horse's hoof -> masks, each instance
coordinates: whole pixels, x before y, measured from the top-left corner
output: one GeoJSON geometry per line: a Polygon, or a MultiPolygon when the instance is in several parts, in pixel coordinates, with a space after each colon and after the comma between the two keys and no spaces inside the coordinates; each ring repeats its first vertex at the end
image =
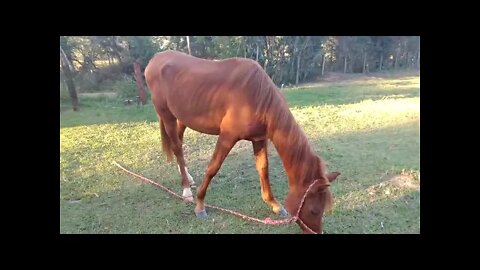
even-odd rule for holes
{"type": "Polygon", "coordinates": [[[280,211],[277,213],[280,217],[285,218],[287,218],[289,215],[287,211],[286,212],[285,208],[282,207],[280,211]]]}
{"type": "Polygon", "coordinates": [[[183,200],[186,202],[193,202],[193,196],[186,196],[188,197],[183,197],[183,200]]]}
{"type": "Polygon", "coordinates": [[[202,219],[207,218],[208,214],[207,216],[206,210],[204,210],[197,212],[195,210],[195,213],[197,217],[197,218],[201,218],[202,219]]]}

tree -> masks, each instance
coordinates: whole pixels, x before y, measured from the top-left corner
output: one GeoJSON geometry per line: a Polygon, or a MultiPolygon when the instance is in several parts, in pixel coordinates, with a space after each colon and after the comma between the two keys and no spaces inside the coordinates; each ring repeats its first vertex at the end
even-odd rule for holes
{"type": "Polygon", "coordinates": [[[132,37],[127,37],[127,41],[128,53],[127,61],[130,63],[137,61],[144,67],[152,57],[158,50],[155,44],[150,37],[144,36],[130,36],[132,37]]]}
{"type": "Polygon", "coordinates": [[[98,44],[101,48],[102,49],[102,53],[106,56],[109,62],[109,64],[112,64],[115,58],[118,63],[122,64],[122,53],[124,53],[124,49],[121,44],[123,39],[117,36],[105,36],[103,37],[93,37],[94,42],[98,44]]]}
{"type": "Polygon", "coordinates": [[[66,77],[66,81],[72,103],[73,111],[78,111],[79,109],[79,104],[77,95],[74,82],[73,79],[73,70],[72,72],[73,67],[67,57],[64,51],[60,45],[60,61],[61,69],[66,77]]]}
{"type": "Polygon", "coordinates": [[[420,62],[420,37],[373,36],[203,36],[76,36],[74,37],[61,37],[60,42],[66,58],[71,64],[71,70],[74,74],[77,89],[84,89],[92,90],[109,89],[109,84],[121,78],[123,74],[135,76],[139,95],[144,103],[142,86],[145,89],[142,71],[155,53],[166,50],[178,50],[205,59],[223,59],[233,57],[249,58],[258,62],[277,85],[288,84],[300,84],[324,75],[328,72],[363,73],[395,68],[419,68],[420,62]],[[105,87],[98,87],[105,83],[105,87]]]}
{"type": "Polygon", "coordinates": [[[186,36],[187,43],[188,53],[190,56],[191,54],[190,40],[189,36],[186,36]]]}
{"type": "Polygon", "coordinates": [[[143,76],[141,70],[140,64],[137,60],[133,62],[134,68],[134,70],[136,83],[139,94],[139,97],[142,105],[145,105],[146,103],[146,94],[144,86],[143,76]]]}
{"type": "Polygon", "coordinates": [[[146,95],[145,91],[143,78],[143,74],[141,70],[141,65],[145,66],[151,57],[155,54],[156,50],[155,45],[149,37],[129,37],[128,41],[129,47],[130,58],[133,58],[133,64],[136,83],[139,97],[142,105],[146,105],[146,95]]]}

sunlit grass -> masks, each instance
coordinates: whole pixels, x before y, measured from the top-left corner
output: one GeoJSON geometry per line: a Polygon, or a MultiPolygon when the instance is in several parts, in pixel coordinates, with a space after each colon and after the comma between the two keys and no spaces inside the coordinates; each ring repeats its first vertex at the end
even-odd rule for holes
{"type": "MultiPolygon", "coordinates": [[[[335,209],[326,216],[325,229],[326,233],[418,233],[420,228],[419,213],[420,202],[419,135],[419,76],[387,80],[361,81],[347,85],[335,84],[327,87],[285,90],[285,94],[295,117],[306,133],[315,149],[327,160],[330,169],[342,171],[342,175],[332,188],[335,198],[335,209]],[[408,178],[408,184],[394,180],[403,175],[408,178]]],[[[89,99],[78,113],[66,112],[61,114],[60,145],[60,227],[62,233],[299,233],[298,226],[292,225],[273,228],[245,221],[237,217],[209,209],[209,219],[197,220],[193,213],[193,207],[175,199],[157,188],[142,183],[120,171],[110,163],[114,160],[136,172],[168,186],[180,193],[179,175],[175,163],[167,164],[161,151],[160,136],[157,119],[151,104],[144,107],[125,107],[117,101],[107,100],[96,102],[89,99]]],[[[208,203],[238,210],[257,217],[275,216],[261,199],[259,183],[250,143],[243,141],[237,144],[210,185],[206,199],[208,203]]],[[[214,148],[216,137],[197,133],[187,128],[184,147],[189,170],[196,181],[200,182],[214,148]]],[[[288,188],[285,174],[276,150],[270,145],[270,172],[273,192],[283,202],[288,188]]]]}

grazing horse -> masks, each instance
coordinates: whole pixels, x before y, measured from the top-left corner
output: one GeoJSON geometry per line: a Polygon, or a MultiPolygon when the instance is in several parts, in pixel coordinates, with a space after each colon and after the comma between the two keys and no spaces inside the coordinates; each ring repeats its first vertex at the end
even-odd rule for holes
{"type": "MultiPolygon", "coordinates": [[[[291,215],[295,215],[307,189],[313,181],[319,179],[306,196],[299,218],[315,232],[322,233],[322,214],[331,208],[333,200],[329,188],[331,182],[341,174],[337,172],[327,173],[324,161],[314,152],[306,136],[295,120],[289,109],[285,98],[259,64],[253,60],[240,58],[233,58],[217,61],[201,59],[176,51],[165,51],[156,54],[149,62],[145,70],[146,82],[151,92],[152,101],[159,119],[163,151],[170,162],[175,154],[182,180],[183,196],[185,200],[193,201],[191,186],[194,182],[187,169],[182,148],[184,130],[188,127],[198,132],[218,136],[214,152],[197,192],[195,213],[198,218],[207,217],[204,201],[208,186],[232,148],[240,140],[247,140],[252,142],[261,188],[261,197],[271,207],[274,212],[283,216],[289,215],[272,194],[269,177],[267,149],[268,140],[271,140],[279,154],[288,177],[289,190],[284,204],[291,215]]],[[[301,223],[297,221],[304,233],[309,232],[301,223]]]]}

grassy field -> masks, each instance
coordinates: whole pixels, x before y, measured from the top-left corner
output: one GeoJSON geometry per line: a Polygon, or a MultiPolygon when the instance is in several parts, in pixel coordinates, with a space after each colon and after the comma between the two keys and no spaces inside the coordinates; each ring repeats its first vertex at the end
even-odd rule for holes
{"type": "MultiPolygon", "coordinates": [[[[304,88],[283,90],[295,117],[317,151],[328,163],[329,170],[343,173],[332,186],[335,202],[334,210],[326,215],[324,232],[330,234],[399,233],[420,233],[420,170],[419,166],[420,80],[419,75],[381,78],[371,77],[359,80],[315,85],[304,88]]],[[[250,222],[223,212],[207,208],[208,218],[201,221],[194,216],[194,204],[186,204],[154,186],[142,182],[124,173],[110,162],[115,161],[133,171],[163,184],[181,194],[180,177],[175,163],[167,163],[162,153],[159,126],[151,103],[144,107],[124,107],[122,103],[107,97],[81,99],[81,112],[64,111],[60,116],[60,233],[196,233],[219,234],[247,233],[296,234],[301,232],[297,225],[269,226],[250,222]]],[[[209,187],[206,198],[206,203],[240,211],[259,218],[269,217],[277,218],[261,199],[259,182],[250,142],[242,141],[235,146],[209,187]]],[[[186,129],[184,146],[188,168],[197,183],[201,180],[214,148],[216,137],[186,129]]],[[[282,203],[288,191],[287,178],[275,148],[271,143],[269,149],[271,182],[274,194],[282,203]]]]}

